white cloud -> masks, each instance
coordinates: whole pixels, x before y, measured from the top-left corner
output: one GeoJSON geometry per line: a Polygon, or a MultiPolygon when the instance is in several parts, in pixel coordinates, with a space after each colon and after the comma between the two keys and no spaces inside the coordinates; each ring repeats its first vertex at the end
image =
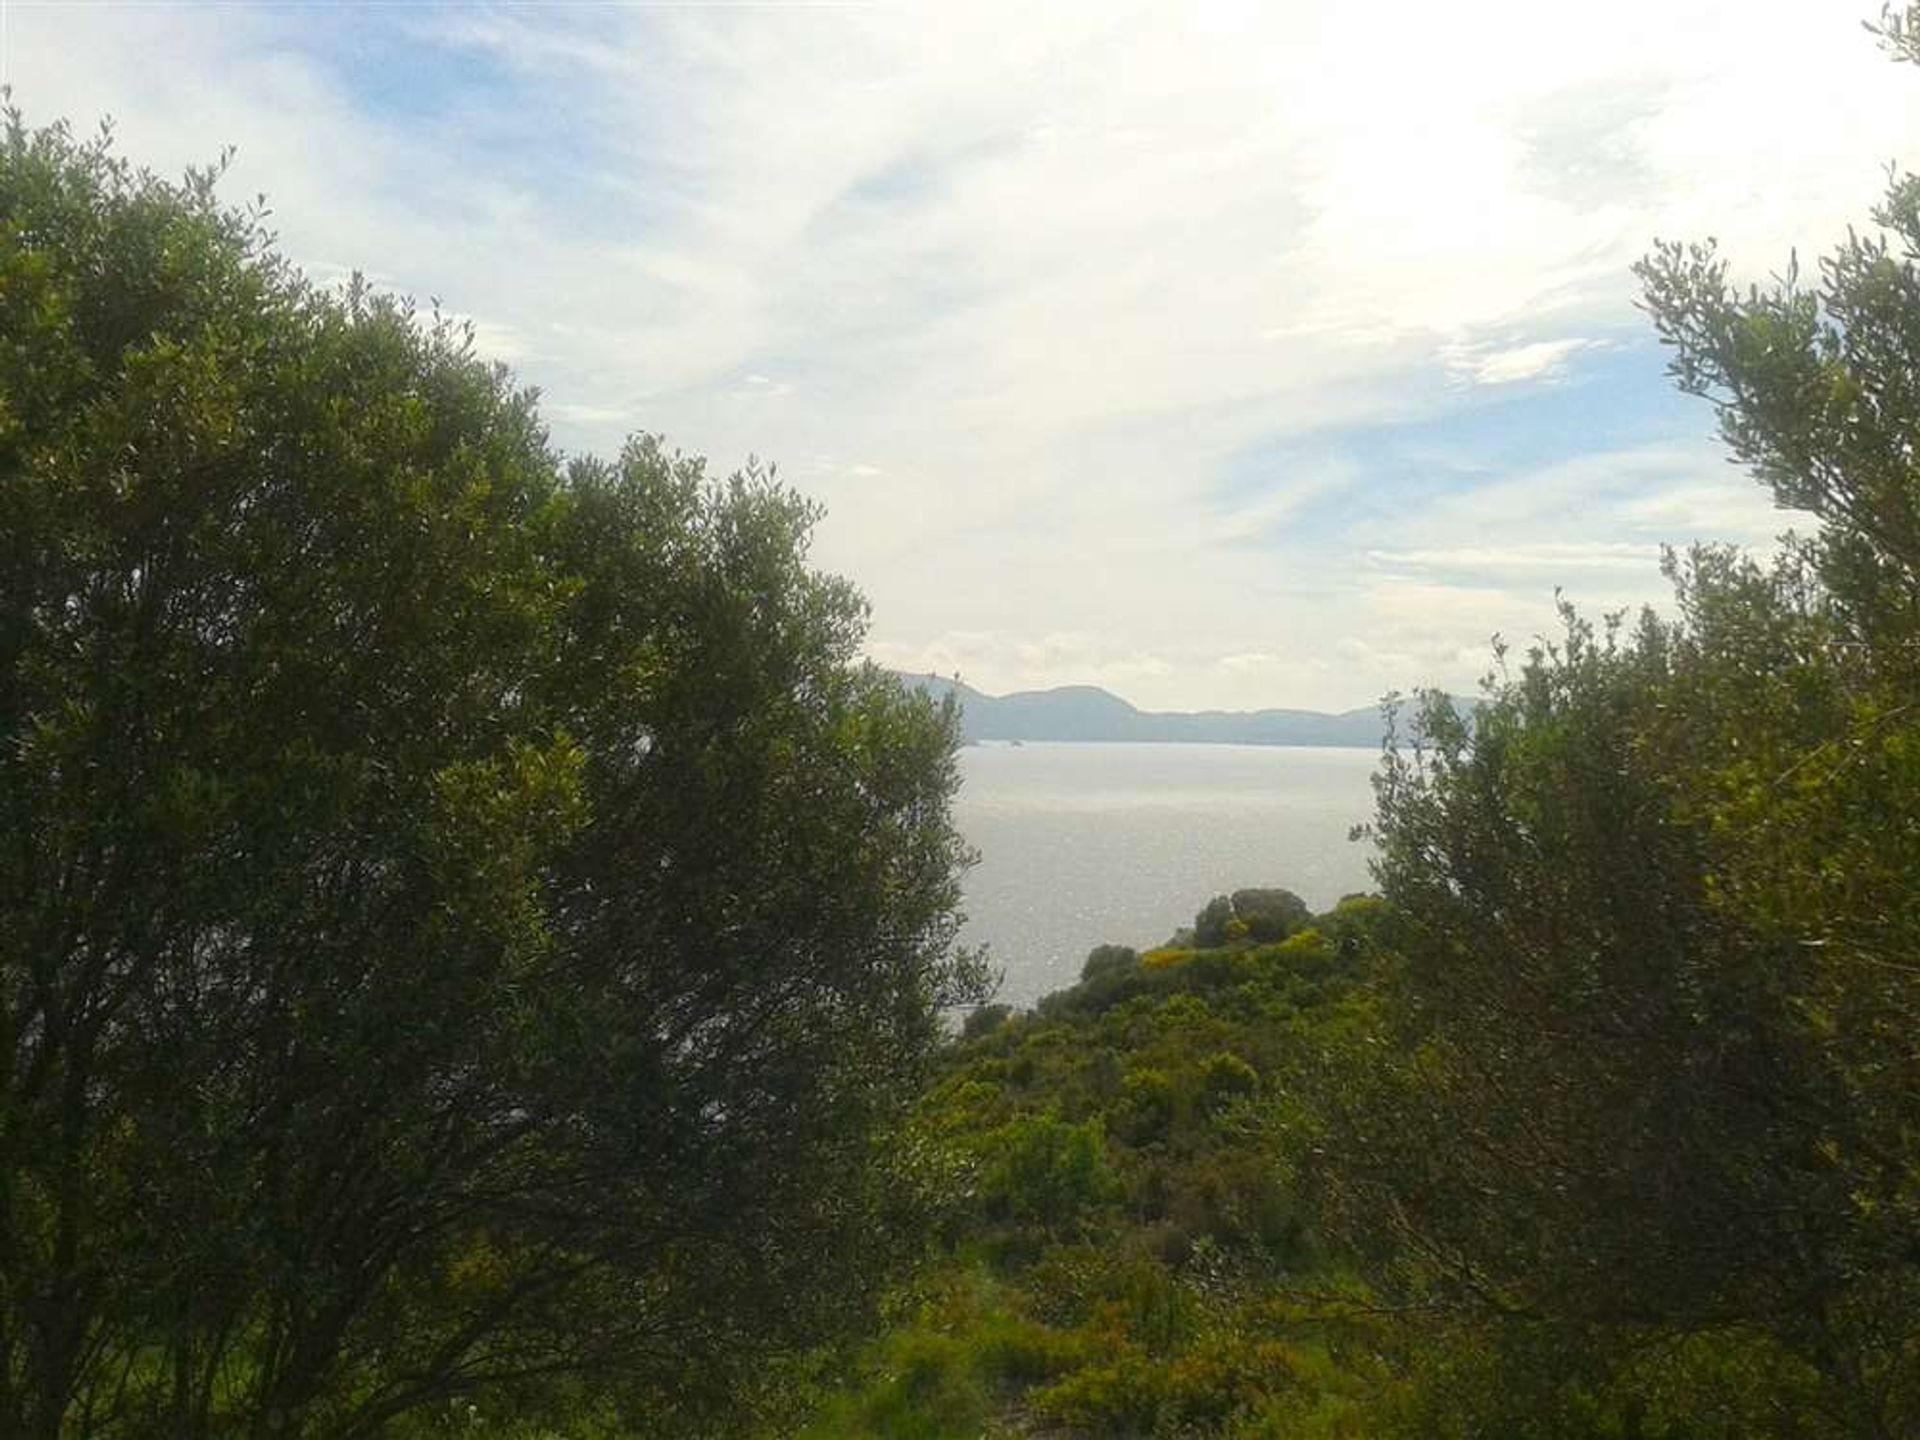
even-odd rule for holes
{"type": "Polygon", "coordinates": [[[549,401],[543,405],[543,412],[549,420],[572,426],[597,426],[618,425],[626,421],[632,413],[628,407],[561,403],[549,401]]]}
{"type": "Polygon", "coordinates": [[[1626,542],[1585,542],[1541,541],[1501,547],[1481,545],[1449,548],[1367,552],[1368,561],[1385,568],[1465,573],[1489,578],[1519,575],[1529,581],[1541,574],[1556,576],[1572,572],[1619,570],[1642,571],[1650,558],[1657,558],[1657,547],[1626,542]]]}
{"type": "Polygon", "coordinates": [[[1697,536],[1765,541],[1784,521],[1704,443],[1677,441],[1489,478],[1471,455],[1432,490],[1376,508],[1365,467],[1315,445],[1325,431],[1405,421],[1582,371],[1598,338],[1643,332],[1628,267],[1655,236],[1719,235],[1742,273],[1762,277],[1794,247],[1813,255],[1867,212],[1890,156],[1919,157],[1910,74],[1885,62],[1857,26],[1874,8],[1746,0],[1619,0],[1597,12],[1502,0],[1380,11],[1335,0],[1236,6],[522,7],[464,11],[205,6],[11,7],[5,60],[30,120],[116,113],[127,152],[169,170],[239,144],[230,192],[268,191],[287,251],[305,264],[359,269],[484,322],[480,343],[541,387],[562,444],[607,449],[641,426],[727,466],[758,452],[830,507],[815,553],[870,593],[876,654],[954,659],[997,686],[1091,679],[1149,705],[1352,704],[1428,677],[1454,684],[1487,634],[1552,618],[1544,588],[1561,564],[1611,601],[1662,595],[1658,574],[1624,557],[1697,536]],[[1253,446],[1285,438],[1326,459],[1258,477],[1259,490],[1222,502],[1221,473],[1253,446]]]}
{"type": "Polygon", "coordinates": [[[1503,385],[1554,380],[1564,375],[1572,358],[1580,352],[1596,348],[1598,341],[1574,337],[1495,349],[1483,344],[1452,343],[1442,348],[1441,355],[1448,370],[1457,377],[1477,385],[1503,385]]]}
{"type": "Polygon", "coordinates": [[[1079,683],[1103,685],[1130,696],[1142,684],[1174,674],[1175,666],[1164,657],[1118,642],[1114,637],[1081,633],[1055,633],[1037,637],[986,632],[947,632],[924,644],[910,645],[880,641],[868,646],[870,659],[904,673],[957,676],[974,687],[993,695],[1060,684],[1060,675],[1070,675],[1079,683]]]}
{"type": "Polygon", "coordinates": [[[1283,666],[1287,663],[1283,657],[1263,652],[1249,652],[1222,656],[1215,661],[1216,668],[1224,672],[1237,675],[1261,671],[1283,666]]]}

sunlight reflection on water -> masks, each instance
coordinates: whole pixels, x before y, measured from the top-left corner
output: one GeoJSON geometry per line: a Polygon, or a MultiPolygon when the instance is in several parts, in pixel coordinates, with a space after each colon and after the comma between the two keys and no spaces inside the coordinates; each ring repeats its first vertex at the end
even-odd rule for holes
{"type": "Polygon", "coordinates": [[[1368,846],[1348,840],[1349,829],[1373,813],[1369,779],[1379,752],[1358,748],[1033,743],[974,745],[961,752],[963,783],[954,811],[960,829],[982,858],[967,880],[965,943],[986,943],[1007,976],[998,998],[1022,1006],[1075,980],[1088,949],[1105,942],[1151,947],[1187,923],[1211,895],[1247,886],[1285,886],[1320,911],[1352,891],[1371,888],[1368,846]]]}

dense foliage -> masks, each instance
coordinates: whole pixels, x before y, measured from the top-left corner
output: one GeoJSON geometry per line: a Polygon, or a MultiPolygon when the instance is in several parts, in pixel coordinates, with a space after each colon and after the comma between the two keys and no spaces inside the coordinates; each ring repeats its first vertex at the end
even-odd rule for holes
{"type": "MultiPolygon", "coordinates": [[[[15,117],[0,148],[0,1433],[16,1436],[722,1433],[761,1417],[816,1436],[1491,1436],[1879,1440],[1920,1430],[1920,179],[1897,178],[1876,221],[1803,279],[1739,292],[1712,247],[1662,246],[1640,272],[1679,385],[1715,404],[1731,453],[1811,528],[1765,563],[1714,547],[1671,557],[1674,614],[1582,619],[1495,672],[1472,715],[1433,695],[1398,715],[1376,780],[1379,891],[1316,916],[1284,889],[1218,895],[1163,947],[1098,946],[1076,984],[1024,1014],[983,1006],[944,1044],[941,1007],[979,995],[977,968],[954,953],[953,719],[853,661],[864,615],[854,593],[804,566],[809,508],[757,472],[720,482],[644,437],[612,462],[557,457],[533,406],[450,325],[366,290],[316,291],[277,257],[256,216],[220,209],[205,174],[175,188],[15,117]],[[856,1343],[887,1279],[884,1332],[856,1343]]],[[[1889,47],[1920,60],[1920,7],[1885,22],[1889,47]]]]}
{"type": "Polygon", "coordinates": [[[1817,527],[1768,565],[1711,548],[1673,559],[1679,617],[1594,627],[1569,614],[1564,638],[1498,681],[1471,731],[1442,704],[1417,717],[1412,747],[1390,754],[1379,779],[1380,883],[1395,915],[1390,964],[1377,979],[1380,1021],[1321,1120],[1333,1221],[1394,1293],[1465,1306],[1589,1364],[1658,1346],[1711,1348],[1763,1368],[1741,1386],[1776,1401],[1771,1432],[1895,1436],[1920,1425],[1920,788],[1920,182],[1903,177],[1876,216],[1882,233],[1851,236],[1808,287],[1792,272],[1773,289],[1734,291],[1712,247],[1663,246],[1640,270],[1681,387],[1715,400],[1728,446],[1784,506],[1811,513],[1817,527]]]}
{"type": "MultiPolygon", "coordinates": [[[[1681,387],[1714,403],[1729,450],[1809,529],[1766,562],[1709,546],[1669,559],[1676,613],[1590,621],[1565,608],[1561,637],[1497,667],[1471,716],[1435,694],[1401,714],[1376,779],[1379,898],[1347,905],[1276,945],[1257,926],[1297,930],[1304,917],[1219,896],[1168,951],[1095,950],[1081,984],[1026,1015],[979,1024],[929,1098],[926,1125],[951,1142],[969,1188],[942,1264],[822,1423],[823,1434],[1346,1435],[1891,1438],[1920,1428],[1920,530],[1920,179],[1897,177],[1870,233],[1852,234],[1817,273],[1741,292],[1712,246],[1661,246],[1640,269],[1647,304],[1681,387]]],[[[1920,60],[1919,6],[1885,24],[1896,53],[1920,60]]]]}
{"type": "Polygon", "coordinates": [[[220,208],[210,174],[169,186],[58,129],[30,131],[13,115],[0,142],[0,1434],[16,1435],[376,1434],[398,1416],[469,1395],[537,1411],[548,1392],[711,1433],[768,1359],[813,1346],[859,1316],[909,1198],[880,1144],[938,1035],[937,1012],[973,983],[951,946],[961,846],[948,821],[954,721],[854,660],[865,613],[852,589],[804,567],[809,507],[759,473],[719,481],[645,438],[611,462],[557,457],[528,395],[474,356],[462,330],[362,287],[316,290],[277,256],[257,217],[220,208]]]}
{"type": "MultiPolygon", "coordinates": [[[[1141,953],[1113,944],[1092,951],[1082,981],[1022,1015],[990,1014],[957,1044],[919,1106],[919,1142],[944,1159],[950,1198],[932,1263],[893,1299],[893,1328],[855,1360],[804,1433],[818,1437],[976,1437],[984,1435],[1333,1434],[1359,1413],[1359,1396],[1387,1375],[1374,1353],[1389,1340],[1356,1306],[1352,1283],[1327,1256],[1261,1135],[1263,1109],[1295,1091],[1316,1068],[1319,1038],[1352,1024],[1369,937],[1382,919],[1378,901],[1355,898],[1315,921],[1286,891],[1245,892],[1257,916],[1288,915],[1268,938],[1170,945],[1141,953]]],[[[1207,911],[1240,920],[1224,896],[1207,911]]]]}

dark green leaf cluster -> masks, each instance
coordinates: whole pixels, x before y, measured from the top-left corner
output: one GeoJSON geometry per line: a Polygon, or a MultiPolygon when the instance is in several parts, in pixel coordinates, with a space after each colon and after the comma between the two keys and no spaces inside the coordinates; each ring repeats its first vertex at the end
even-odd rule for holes
{"type": "Polygon", "coordinates": [[[809,1347],[859,1316],[911,1199],[880,1141],[940,1036],[939,1012],[978,983],[951,947],[963,846],[949,823],[955,719],[854,661],[865,613],[856,593],[804,565],[811,508],[758,471],[721,480],[643,437],[612,461],[560,459],[527,392],[474,356],[470,331],[354,283],[341,292],[315,289],[277,257],[257,215],[221,209],[209,174],[166,185],[58,128],[33,132],[13,115],[0,142],[0,1432],[10,1435],[378,1434],[401,1414],[482,1395],[534,1407],[547,1386],[710,1430],[767,1358],[809,1347]]]}
{"type": "Polygon", "coordinates": [[[1327,1261],[1264,1134],[1263,1107],[1283,1102],[1318,1062],[1322,1036],[1352,1024],[1366,942],[1382,920],[1378,902],[1358,898],[1303,926],[1280,944],[1235,940],[1215,948],[1096,948],[1081,983],[961,1040],[921,1104],[919,1131],[952,1158],[940,1249],[917,1280],[894,1298],[894,1327],[867,1351],[823,1402],[808,1434],[823,1436],[1057,1433],[1088,1436],[1337,1434],[1358,1412],[1362,1392],[1387,1378],[1373,1353],[1387,1338],[1349,1303],[1351,1286],[1327,1261]]]}
{"type": "Polygon", "coordinates": [[[1477,1394],[1494,1371],[1530,1390],[1536,1423],[1572,1393],[1611,1395],[1639,1433],[1723,1432],[1881,1437],[1920,1426],[1920,1088],[1912,1041],[1920,1019],[1920,665],[1920,231],[1908,176],[1877,216],[1892,238],[1850,236],[1809,289],[1792,270],[1772,288],[1735,292],[1710,248],[1664,247],[1642,267],[1647,299],[1683,388],[1715,398],[1728,445],[1782,505],[1811,512],[1818,526],[1767,565],[1715,548],[1670,558],[1679,617],[1595,625],[1564,609],[1564,636],[1497,677],[1471,731],[1440,698],[1422,707],[1377,776],[1379,877],[1392,916],[1369,1026],[1332,1051],[1322,1093],[1292,1119],[1325,1224],[1358,1256],[1384,1297],[1451,1313],[1483,1379],[1431,1390],[1477,1427],[1507,1428],[1477,1394]],[[1661,1382],[1656,1349],[1678,1367],[1661,1382]]]}

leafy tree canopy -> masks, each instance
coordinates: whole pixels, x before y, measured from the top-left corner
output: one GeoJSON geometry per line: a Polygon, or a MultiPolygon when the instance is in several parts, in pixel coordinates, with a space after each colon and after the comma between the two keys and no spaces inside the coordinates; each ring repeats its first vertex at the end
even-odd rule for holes
{"type": "Polygon", "coordinates": [[[278,256],[257,215],[222,208],[211,172],[168,185],[58,127],[32,131],[13,113],[0,140],[0,1430],[9,1435],[371,1435],[408,1410],[485,1390],[536,1403],[542,1386],[568,1376],[664,1425],[678,1413],[709,1433],[765,1360],[829,1337],[859,1313],[905,1195],[876,1145],[939,1032],[938,1013],[978,979],[951,947],[962,846],[948,820],[955,721],[855,661],[865,611],[854,590],[805,566],[811,508],[756,469],[722,480],[643,436],[612,460],[563,459],[550,447],[532,395],[474,356],[467,331],[360,284],[320,290],[278,256]]]}
{"type": "Polygon", "coordinates": [[[1651,1343],[1680,1346],[1756,1337],[1798,1369],[1782,1414],[1817,1409],[1833,1433],[1883,1437],[1920,1425],[1920,1086],[1912,1043],[1920,1011],[1920,436],[1920,179],[1896,177],[1872,231],[1850,235],[1816,272],[1739,290],[1711,245],[1663,245],[1640,268],[1648,306],[1682,388],[1714,402],[1728,446],[1782,506],[1810,513],[1815,525],[1768,564],[1713,548],[1670,559],[1680,615],[1595,625],[1566,610],[1564,636],[1497,674],[1472,731],[1437,697],[1422,708],[1378,775],[1380,878],[1395,932],[1376,973],[1376,1023],[1353,1037],[1322,1098],[1320,1132],[1307,1127],[1331,1220],[1390,1294],[1491,1316],[1546,1356],[1629,1357],[1651,1343]]]}

